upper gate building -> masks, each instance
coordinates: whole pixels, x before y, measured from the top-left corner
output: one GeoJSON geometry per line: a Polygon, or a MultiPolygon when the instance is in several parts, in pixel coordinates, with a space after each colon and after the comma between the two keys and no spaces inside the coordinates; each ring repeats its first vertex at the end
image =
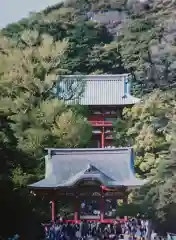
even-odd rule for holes
{"type": "Polygon", "coordinates": [[[58,94],[65,91],[64,90],[65,87],[68,94],[68,96],[61,96],[73,104],[79,104],[88,107],[90,114],[88,118],[89,121],[93,127],[92,139],[89,147],[96,148],[102,148],[112,146],[113,140],[112,133],[113,123],[118,119],[116,118],[121,117],[123,108],[135,104],[141,100],[131,95],[131,91],[129,79],[129,74],[122,74],[118,75],[69,75],[63,76],[62,80],[58,86],[58,94]],[[73,92],[80,91],[80,87],[82,92],[77,97],[73,98],[73,92]],[[69,101],[68,99],[73,99],[69,101]]]}

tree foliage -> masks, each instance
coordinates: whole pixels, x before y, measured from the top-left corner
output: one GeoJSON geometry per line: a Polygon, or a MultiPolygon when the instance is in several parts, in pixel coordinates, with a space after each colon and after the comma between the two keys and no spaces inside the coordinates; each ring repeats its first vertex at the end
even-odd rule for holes
{"type": "Polygon", "coordinates": [[[121,54],[125,67],[133,75],[133,91],[141,96],[144,93],[148,93],[157,88],[168,88],[175,84],[176,49],[175,34],[176,31],[173,17],[174,15],[175,1],[167,1],[167,3],[160,1],[152,1],[144,3],[133,1],[129,1],[127,8],[131,17],[122,25],[122,29],[117,38],[121,49],[121,54]]]}
{"type": "Polygon", "coordinates": [[[175,74],[176,51],[175,32],[175,2],[170,0],[167,3],[159,1],[148,1],[142,2],[134,0],[122,1],[86,1],[70,0],[48,8],[41,12],[32,15],[28,18],[22,20],[15,24],[11,24],[1,31],[6,36],[12,38],[20,46],[23,42],[24,31],[35,31],[35,34],[39,36],[45,34],[52,36],[55,41],[61,41],[66,38],[68,42],[68,49],[64,57],[63,73],[73,73],[78,72],[86,74],[99,72],[102,73],[116,73],[129,72],[132,76],[132,84],[134,93],[141,96],[144,93],[149,93],[156,88],[168,88],[174,85],[176,77],[175,74]],[[101,23],[91,21],[91,16],[95,14],[110,11],[120,11],[125,18],[113,19],[117,24],[110,24],[106,27],[101,23]],[[115,31],[115,36],[111,33],[115,31]]]}
{"type": "MultiPolygon", "coordinates": [[[[66,104],[62,99],[56,98],[55,93],[56,85],[61,81],[59,77],[61,66],[62,58],[68,47],[68,43],[66,40],[55,42],[51,36],[44,35],[40,36],[34,31],[31,32],[25,31],[21,37],[21,43],[19,48],[15,47],[13,43],[2,37],[0,40],[1,51],[0,56],[0,120],[1,124],[0,139],[1,170],[0,175],[0,185],[4,195],[1,202],[4,209],[0,209],[1,215],[10,213],[8,212],[9,204],[12,205],[12,201],[21,201],[22,198],[25,199],[24,205],[19,206],[18,211],[22,211],[22,215],[18,219],[19,224],[17,228],[22,233],[24,229],[20,225],[20,219],[26,218],[27,222],[30,214],[30,208],[34,207],[29,201],[30,197],[24,188],[32,181],[38,181],[43,175],[43,156],[45,147],[72,147],[85,146],[91,135],[91,128],[85,118],[74,108],[66,104]]],[[[13,204],[14,208],[10,208],[11,213],[18,217],[16,206],[13,204]]],[[[74,87],[74,94],[79,95],[80,89],[74,87]]]]}
{"type": "MultiPolygon", "coordinates": [[[[63,54],[67,49],[67,41],[61,41],[54,43],[52,38],[47,36],[41,36],[41,42],[39,46],[35,46],[37,36],[36,32],[28,33],[25,32],[23,36],[23,41],[26,45],[24,49],[11,49],[8,55],[3,56],[0,61],[6,61],[10,64],[10,68],[1,75],[2,90],[5,94],[4,88],[6,91],[6,95],[11,99],[11,111],[13,112],[11,119],[14,123],[12,126],[18,139],[18,147],[24,151],[36,156],[41,153],[46,146],[78,146],[81,140],[81,136],[85,131],[86,122],[83,117],[78,115],[66,106],[64,102],[54,98],[54,88],[59,74],[63,54]],[[73,138],[75,142],[71,142],[73,138]]],[[[78,89],[74,89],[75,92],[80,90],[78,89]]]]}
{"type": "Polygon", "coordinates": [[[129,109],[124,110],[124,120],[118,120],[115,131],[116,142],[117,146],[124,146],[128,145],[133,146],[136,155],[135,160],[135,165],[138,175],[147,177],[149,180],[148,184],[141,189],[137,197],[143,207],[143,209],[153,220],[160,231],[163,230],[162,234],[168,231],[175,232],[175,228],[172,223],[172,222],[175,217],[175,197],[176,175],[176,157],[175,142],[176,124],[175,120],[176,114],[176,94],[175,89],[166,91],[157,90],[154,92],[148,95],[138,104],[129,109]]]}
{"type": "Polygon", "coordinates": [[[157,165],[161,158],[168,154],[171,142],[172,136],[170,132],[170,126],[175,116],[176,96],[175,90],[164,91],[156,90],[156,91],[146,96],[142,102],[130,108],[124,110],[124,120],[117,121],[116,132],[117,145],[123,146],[128,145],[132,145],[136,153],[136,166],[139,171],[147,176],[149,174],[155,174],[154,170],[155,170],[157,165]]]}

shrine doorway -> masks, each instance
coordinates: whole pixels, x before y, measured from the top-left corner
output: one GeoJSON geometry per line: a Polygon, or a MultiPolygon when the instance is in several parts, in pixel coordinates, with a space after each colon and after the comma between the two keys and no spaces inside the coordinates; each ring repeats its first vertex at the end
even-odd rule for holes
{"type": "Polygon", "coordinates": [[[79,219],[82,220],[100,220],[100,213],[101,209],[100,200],[99,198],[87,198],[85,199],[83,201],[83,198],[80,202],[79,219]]]}

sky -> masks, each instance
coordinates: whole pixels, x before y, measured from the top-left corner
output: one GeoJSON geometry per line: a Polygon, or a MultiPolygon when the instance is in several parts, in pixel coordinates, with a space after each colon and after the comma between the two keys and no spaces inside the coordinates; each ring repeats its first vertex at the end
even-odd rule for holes
{"type": "Polygon", "coordinates": [[[47,7],[55,4],[59,2],[61,0],[0,0],[0,28],[2,28],[6,26],[7,24],[18,21],[19,20],[22,18],[27,17],[30,12],[36,12],[41,10],[47,7]]]}

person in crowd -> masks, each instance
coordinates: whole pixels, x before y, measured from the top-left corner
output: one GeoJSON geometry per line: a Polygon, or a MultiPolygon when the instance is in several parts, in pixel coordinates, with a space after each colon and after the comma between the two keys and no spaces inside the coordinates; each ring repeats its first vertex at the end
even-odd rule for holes
{"type": "Polygon", "coordinates": [[[133,240],[138,239],[145,240],[146,226],[145,221],[139,220],[139,218],[137,219],[133,218],[125,222],[120,223],[120,221],[115,221],[114,223],[108,224],[97,222],[91,221],[93,222],[83,221],[78,224],[68,223],[67,223],[63,221],[58,221],[58,223],[53,223],[53,222],[49,225],[45,226],[46,239],[51,240],[95,240],[93,239],[99,240],[103,240],[101,239],[107,240],[114,239],[112,240],[121,239],[119,240],[125,239],[129,235],[129,239],[133,240]]]}

